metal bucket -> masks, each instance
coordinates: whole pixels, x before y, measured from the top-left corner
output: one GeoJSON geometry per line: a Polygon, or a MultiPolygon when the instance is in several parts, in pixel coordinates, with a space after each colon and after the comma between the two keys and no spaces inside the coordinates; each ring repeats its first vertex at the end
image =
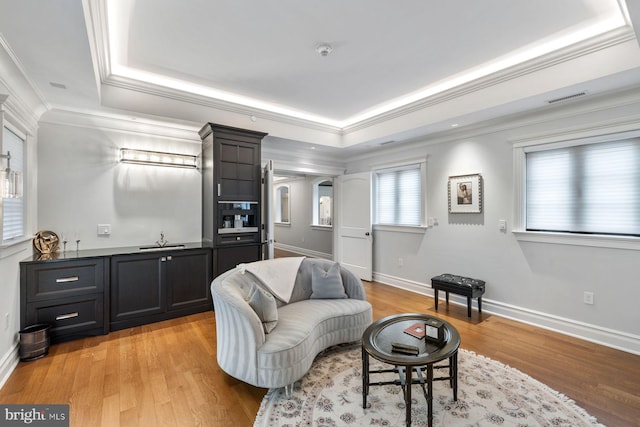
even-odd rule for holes
{"type": "Polygon", "coordinates": [[[46,324],[35,324],[27,327],[19,332],[20,336],[20,346],[19,355],[21,361],[32,361],[43,357],[47,355],[49,351],[50,342],[49,333],[50,325],[46,324]]]}

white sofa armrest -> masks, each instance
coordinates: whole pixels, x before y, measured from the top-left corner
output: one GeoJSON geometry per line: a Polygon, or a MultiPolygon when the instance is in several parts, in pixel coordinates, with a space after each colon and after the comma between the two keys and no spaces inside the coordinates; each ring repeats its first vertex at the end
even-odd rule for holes
{"type": "Polygon", "coordinates": [[[249,275],[238,274],[231,276],[235,269],[218,276],[212,283],[211,287],[216,323],[216,343],[224,343],[224,346],[217,345],[216,350],[217,360],[220,368],[232,376],[253,385],[257,384],[257,351],[264,343],[266,338],[262,324],[258,316],[245,299],[248,292],[253,285],[249,275]]]}
{"type": "Polygon", "coordinates": [[[349,298],[361,300],[366,300],[366,293],[363,285],[361,280],[348,270],[344,267],[341,266],[341,274],[344,288],[346,293],[349,298]]]}

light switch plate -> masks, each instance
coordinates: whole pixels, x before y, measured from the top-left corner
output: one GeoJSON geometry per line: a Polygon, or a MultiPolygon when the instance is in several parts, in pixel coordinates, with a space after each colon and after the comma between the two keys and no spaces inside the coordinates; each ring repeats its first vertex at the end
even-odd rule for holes
{"type": "Polygon", "coordinates": [[[111,233],[111,225],[109,224],[98,224],[97,228],[97,232],[98,236],[109,236],[111,233]]]}

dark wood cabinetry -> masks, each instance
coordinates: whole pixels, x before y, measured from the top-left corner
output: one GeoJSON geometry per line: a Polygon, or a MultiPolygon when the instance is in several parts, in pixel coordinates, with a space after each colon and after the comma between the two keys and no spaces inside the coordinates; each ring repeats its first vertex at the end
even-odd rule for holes
{"type": "Polygon", "coordinates": [[[209,287],[213,278],[212,273],[213,265],[211,248],[199,243],[185,244],[186,249],[166,249],[152,252],[140,253],[138,248],[120,248],[52,254],[52,259],[39,259],[35,256],[20,263],[21,298],[21,328],[42,323],[51,325],[50,336],[53,343],[85,336],[104,334],[112,331],[210,310],[212,305],[209,287]]]}
{"type": "Polygon", "coordinates": [[[58,260],[50,262],[24,262],[20,264],[21,274],[21,329],[31,325],[45,323],[51,325],[50,336],[52,342],[59,342],[81,336],[105,334],[109,331],[108,314],[105,310],[105,300],[109,282],[108,259],[102,258],[88,258],[72,260],[58,260]]]}
{"type": "Polygon", "coordinates": [[[162,291],[163,285],[162,275],[163,265],[161,259],[157,254],[143,254],[139,255],[123,255],[111,257],[111,271],[112,283],[110,295],[111,313],[111,329],[116,330],[131,326],[139,325],[141,320],[164,312],[166,304],[165,292],[162,291]]]}
{"type": "Polygon", "coordinates": [[[212,309],[209,288],[212,268],[211,251],[204,249],[199,250],[187,250],[167,251],[145,254],[113,256],[111,261],[110,330],[117,330],[212,309]]]}
{"type": "Polygon", "coordinates": [[[199,131],[203,142],[202,149],[202,165],[203,189],[202,202],[203,209],[202,222],[203,242],[213,246],[213,259],[214,277],[242,262],[259,261],[262,257],[261,228],[261,142],[266,133],[259,132],[208,123],[199,131]]]}
{"type": "Polygon", "coordinates": [[[229,270],[237,266],[238,264],[260,260],[262,257],[262,245],[233,245],[235,246],[221,247],[214,248],[214,270],[221,273],[229,270]]]}
{"type": "Polygon", "coordinates": [[[252,135],[241,135],[235,133],[224,138],[220,137],[215,140],[214,163],[217,158],[219,167],[216,174],[219,191],[216,187],[217,195],[220,200],[239,201],[260,201],[260,181],[261,177],[260,164],[261,157],[260,152],[261,144],[259,139],[252,135]]]}

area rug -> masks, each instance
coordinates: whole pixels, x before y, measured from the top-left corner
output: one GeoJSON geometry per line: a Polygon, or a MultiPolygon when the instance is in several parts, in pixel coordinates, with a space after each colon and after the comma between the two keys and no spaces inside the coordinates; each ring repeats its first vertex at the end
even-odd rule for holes
{"type": "MultiPolygon", "coordinates": [[[[602,426],[596,420],[568,398],[521,372],[498,362],[460,348],[458,359],[458,400],[454,401],[448,381],[434,381],[433,426],[451,427],[456,426],[602,426]]],[[[335,347],[319,355],[308,374],[295,384],[288,399],[284,389],[270,389],[262,401],[254,426],[258,427],[317,426],[401,426],[405,424],[405,408],[401,388],[395,385],[371,386],[366,410],[362,408],[362,371],[360,346],[335,347]]],[[[414,384],[412,391],[412,426],[427,426],[427,406],[421,387],[414,384]]],[[[370,369],[389,368],[370,357],[370,369]]]]}

